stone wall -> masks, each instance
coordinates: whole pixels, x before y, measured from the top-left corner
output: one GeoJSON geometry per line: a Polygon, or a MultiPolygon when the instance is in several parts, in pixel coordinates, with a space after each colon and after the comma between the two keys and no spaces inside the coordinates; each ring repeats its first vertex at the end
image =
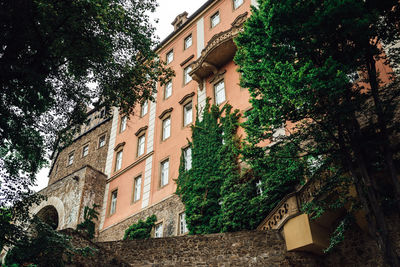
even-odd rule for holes
{"type": "Polygon", "coordinates": [[[232,267],[255,266],[319,266],[319,257],[307,253],[295,252],[286,252],[284,241],[276,230],[271,230],[267,232],[259,231],[250,231],[230,233],[203,235],[170,237],[144,240],[122,241],[106,242],[97,244],[109,251],[114,251],[116,255],[120,255],[125,261],[136,267],[165,266],[228,266],[232,267]]]}
{"type": "Polygon", "coordinates": [[[89,165],[98,170],[104,173],[111,127],[111,120],[109,118],[104,120],[82,135],[74,140],[72,144],[65,148],[56,156],[49,174],[49,185],[50,185],[86,165],[89,165]],[[99,137],[104,134],[106,134],[106,141],[105,145],[99,148],[99,137]],[[84,145],[89,144],[88,156],[82,157],[82,150],[84,145]],[[74,160],[72,164],[68,166],[68,156],[73,152],[74,154],[74,160]]]}
{"type": "Polygon", "coordinates": [[[172,195],[166,199],[152,206],[147,207],[146,209],[138,213],[133,215],[122,221],[103,230],[101,230],[97,240],[100,241],[111,241],[120,240],[123,238],[125,230],[131,225],[136,222],[140,219],[145,220],[149,216],[156,214],[158,222],[163,222],[163,236],[166,237],[170,236],[174,236],[178,234],[178,226],[179,214],[184,211],[184,206],[177,195],[172,195]]]}

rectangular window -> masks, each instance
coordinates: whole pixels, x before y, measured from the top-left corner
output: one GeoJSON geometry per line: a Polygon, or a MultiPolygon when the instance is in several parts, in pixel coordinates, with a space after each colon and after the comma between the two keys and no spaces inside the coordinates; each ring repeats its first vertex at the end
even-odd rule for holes
{"type": "Polygon", "coordinates": [[[173,50],[170,50],[166,55],[166,63],[168,64],[173,61],[173,55],[174,57],[173,52],[173,50]]]}
{"type": "Polygon", "coordinates": [[[180,235],[184,234],[188,232],[186,221],[186,217],[185,213],[181,213],[180,215],[179,213],[179,233],[180,235]]]}
{"type": "Polygon", "coordinates": [[[117,199],[117,190],[116,190],[111,193],[111,201],[110,210],[109,214],[111,215],[115,213],[116,209],[117,199]]]}
{"type": "Polygon", "coordinates": [[[188,125],[188,124],[192,123],[193,117],[193,113],[192,102],[189,103],[184,106],[184,126],[188,125]]]}
{"type": "Polygon", "coordinates": [[[117,171],[121,169],[122,165],[122,155],[123,151],[122,150],[118,152],[117,153],[116,158],[115,171],[117,171]]]}
{"type": "Polygon", "coordinates": [[[142,117],[146,115],[148,111],[148,101],[146,101],[142,104],[141,109],[141,115],[142,117]]]}
{"type": "Polygon", "coordinates": [[[89,145],[88,144],[84,146],[82,150],[82,157],[86,157],[88,155],[89,149],[89,145]]]}
{"type": "Polygon", "coordinates": [[[73,164],[74,158],[74,153],[72,153],[68,155],[68,166],[73,164]]]}
{"type": "Polygon", "coordinates": [[[138,138],[138,150],[137,155],[140,156],[144,154],[145,150],[145,134],[144,134],[138,138]]]}
{"type": "Polygon", "coordinates": [[[219,24],[220,20],[219,12],[216,12],[215,14],[211,16],[211,28],[212,28],[219,24]]]}
{"type": "Polygon", "coordinates": [[[263,192],[262,187],[262,183],[260,179],[256,184],[257,195],[262,195],[263,192]]]}
{"type": "Polygon", "coordinates": [[[192,167],[192,152],[190,147],[189,147],[185,149],[184,150],[184,158],[185,170],[190,170],[192,167]]]}
{"type": "Polygon", "coordinates": [[[234,9],[236,9],[242,5],[243,4],[243,0],[233,0],[234,9]]]}
{"type": "Polygon", "coordinates": [[[172,94],[172,81],[170,81],[165,85],[164,98],[165,99],[169,98],[172,94]]]}
{"type": "Polygon", "coordinates": [[[163,225],[164,224],[160,223],[156,225],[155,226],[155,230],[154,234],[155,238],[161,238],[163,235],[163,225]]]}
{"type": "Polygon", "coordinates": [[[185,38],[184,41],[184,49],[185,49],[189,48],[192,44],[192,34],[191,34],[185,38]]]}
{"type": "Polygon", "coordinates": [[[224,82],[222,79],[221,81],[216,84],[215,84],[214,88],[215,92],[215,103],[218,105],[225,101],[225,89],[224,82]]]}
{"type": "Polygon", "coordinates": [[[127,117],[125,116],[124,115],[121,119],[120,128],[120,132],[121,132],[125,131],[127,122],[127,117]]]}
{"type": "Polygon", "coordinates": [[[105,134],[99,137],[99,141],[98,145],[99,143],[98,147],[100,148],[104,146],[105,146],[106,140],[106,136],[105,134]]]}
{"type": "Polygon", "coordinates": [[[168,184],[169,168],[169,158],[161,163],[161,181],[160,183],[161,187],[166,185],[168,184]]]}
{"type": "Polygon", "coordinates": [[[193,67],[189,66],[185,68],[184,71],[184,84],[185,84],[189,83],[192,79],[192,77],[188,74],[191,72],[192,68],[193,67]]]}
{"type": "Polygon", "coordinates": [[[163,129],[162,135],[162,139],[164,140],[170,137],[170,134],[171,120],[169,116],[168,118],[164,119],[162,123],[163,129]]]}
{"type": "Polygon", "coordinates": [[[141,181],[142,179],[140,175],[139,177],[135,178],[134,183],[134,201],[138,201],[140,199],[141,193],[141,181]]]}

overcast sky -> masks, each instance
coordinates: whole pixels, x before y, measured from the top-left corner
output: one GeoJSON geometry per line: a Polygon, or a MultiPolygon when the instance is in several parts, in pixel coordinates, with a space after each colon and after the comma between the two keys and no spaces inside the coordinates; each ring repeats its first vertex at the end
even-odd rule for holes
{"type": "MultiPolygon", "coordinates": [[[[158,23],[155,25],[156,29],[156,33],[161,41],[169,35],[173,31],[173,27],[171,24],[177,15],[183,13],[184,11],[188,12],[188,16],[190,16],[200,7],[207,1],[205,0],[158,0],[159,5],[157,8],[155,13],[151,15],[152,19],[158,19],[158,23]]],[[[48,176],[49,168],[44,168],[37,174],[37,186],[33,189],[37,191],[42,189],[47,186],[48,180],[48,176]]]]}

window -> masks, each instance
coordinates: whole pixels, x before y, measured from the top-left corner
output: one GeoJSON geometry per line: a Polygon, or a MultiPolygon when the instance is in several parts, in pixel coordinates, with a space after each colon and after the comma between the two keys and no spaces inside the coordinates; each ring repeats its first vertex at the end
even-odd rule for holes
{"type": "Polygon", "coordinates": [[[171,118],[169,117],[165,119],[164,119],[162,123],[162,130],[163,128],[162,136],[162,140],[164,140],[170,137],[171,118]]]}
{"type": "Polygon", "coordinates": [[[164,99],[165,99],[169,98],[172,94],[172,81],[169,81],[165,86],[164,95],[164,99]]]}
{"type": "Polygon", "coordinates": [[[211,16],[211,28],[215,27],[218,23],[219,25],[220,19],[219,12],[216,12],[215,14],[211,16]]]}
{"type": "Polygon", "coordinates": [[[189,48],[192,44],[192,34],[191,34],[185,38],[184,41],[184,49],[185,49],[189,48]]]}
{"type": "Polygon", "coordinates": [[[114,190],[111,194],[111,200],[110,211],[110,215],[114,214],[116,210],[117,198],[117,190],[114,190]]]}
{"type": "Polygon", "coordinates": [[[185,84],[189,83],[192,79],[192,77],[188,74],[190,73],[192,69],[191,66],[189,66],[185,68],[184,71],[184,84],[185,84]]]}
{"type": "Polygon", "coordinates": [[[161,184],[160,182],[161,187],[162,187],[168,184],[169,168],[169,158],[161,163],[161,184]]]}
{"type": "Polygon", "coordinates": [[[192,152],[190,147],[189,147],[185,149],[184,148],[183,154],[184,152],[184,164],[185,170],[190,170],[192,167],[192,152]]]}
{"type": "Polygon", "coordinates": [[[134,196],[133,200],[136,201],[138,201],[140,199],[141,193],[141,180],[142,180],[141,176],[137,176],[139,177],[135,178],[134,183],[134,196]]]}
{"type": "Polygon", "coordinates": [[[122,165],[122,155],[123,151],[122,150],[118,152],[117,153],[116,158],[115,171],[117,171],[121,169],[122,165]]]}
{"type": "Polygon", "coordinates": [[[173,50],[170,50],[166,55],[166,63],[168,64],[173,61],[173,50]]]}
{"type": "Polygon", "coordinates": [[[185,213],[181,213],[180,215],[179,213],[179,233],[180,235],[184,234],[188,232],[186,221],[186,217],[185,213]]]}
{"type": "Polygon", "coordinates": [[[82,157],[86,157],[88,155],[89,149],[89,145],[88,144],[84,146],[82,150],[82,157]]]}
{"type": "Polygon", "coordinates": [[[218,105],[225,101],[225,91],[224,82],[222,79],[221,81],[216,84],[215,84],[214,88],[215,92],[215,103],[218,105]]]}
{"type": "Polygon", "coordinates": [[[100,115],[101,118],[104,118],[106,114],[106,112],[105,108],[101,110],[100,115]]]}
{"type": "Polygon", "coordinates": [[[148,101],[146,101],[142,104],[141,109],[141,115],[142,117],[146,115],[148,111],[148,101]]]}
{"type": "Polygon", "coordinates": [[[128,117],[124,116],[121,118],[120,131],[121,132],[125,131],[127,122],[127,118],[128,117]]]}
{"type": "Polygon", "coordinates": [[[242,5],[243,4],[243,0],[233,0],[234,9],[236,9],[242,5]]]}
{"type": "Polygon", "coordinates": [[[145,150],[145,134],[141,135],[138,139],[138,148],[137,155],[140,156],[144,154],[145,150]]]}
{"type": "Polygon", "coordinates": [[[161,238],[163,235],[163,225],[164,224],[160,223],[156,225],[155,226],[155,230],[154,234],[155,238],[161,238]]]}
{"type": "Polygon", "coordinates": [[[99,143],[98,147],[100,148],[104,146],[105,146],[106,140],[106,136],[105,134],[99,137],[99,141],[98,145],[99,143]]]}
{"type": "Polygon", "coordinates": [[[68,155],[68,166],[73,164],[74,158],[74,154],[72,151],[72,153],[68,155]]]}
{"type": "Polygon", "coordinates": [[[192,123],[193,116],[192,107],[192,102],[190,102],[184,106],[184,126],[188,125],[188,124],[192,123]]]}

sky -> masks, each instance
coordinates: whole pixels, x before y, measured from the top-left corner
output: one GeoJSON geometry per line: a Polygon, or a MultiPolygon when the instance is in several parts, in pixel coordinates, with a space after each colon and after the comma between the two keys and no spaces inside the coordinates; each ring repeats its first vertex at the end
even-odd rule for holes
{"type": "MultiPolygon", "coordinates": [[[[151,15],[152,20],[158,19],[158,24],[154,23],[156,29],[156,33],[158,36],[160,41],[164,40],[173,30],[172,22],[176,16],[186,11],[189,17],[208,0],[158,0],[159,5],[156,10],[156,12],[151,15]]],[[[37,175],[37,179],[36,186],[32,188],[37,192],[47,186],[49,169],[48,167],[40,170],[40,171],[37,175]]]]}

